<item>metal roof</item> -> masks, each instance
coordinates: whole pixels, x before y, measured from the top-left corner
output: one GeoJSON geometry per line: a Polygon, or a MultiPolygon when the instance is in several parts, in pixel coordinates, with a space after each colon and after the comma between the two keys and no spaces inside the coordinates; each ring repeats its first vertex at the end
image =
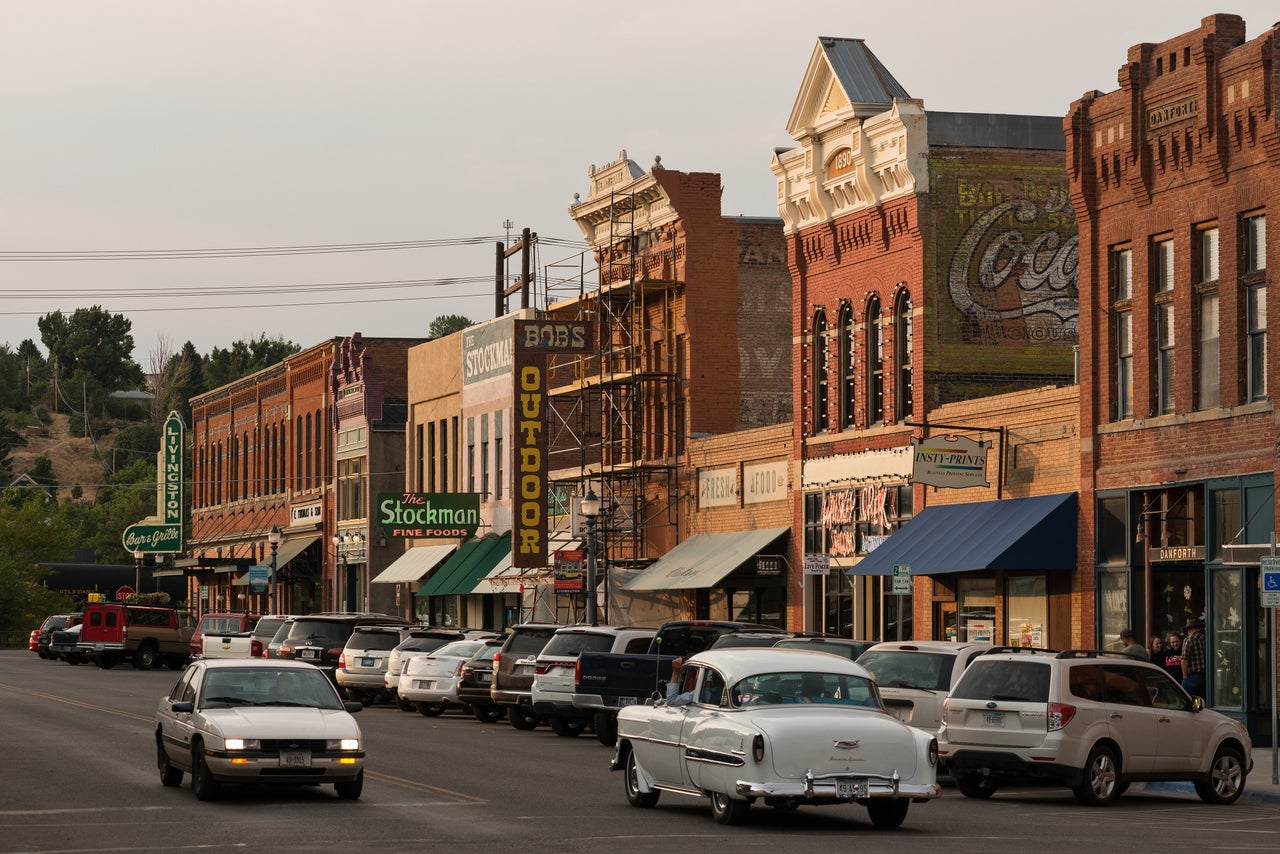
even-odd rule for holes
{"type": "Polygon", "coordinates": [[[864,40],[822,36],[819,40],[831,68],[850,101],[854,103],[891,104],[894,98],[906,99],[911,96],[866,46],[864,40]]]}

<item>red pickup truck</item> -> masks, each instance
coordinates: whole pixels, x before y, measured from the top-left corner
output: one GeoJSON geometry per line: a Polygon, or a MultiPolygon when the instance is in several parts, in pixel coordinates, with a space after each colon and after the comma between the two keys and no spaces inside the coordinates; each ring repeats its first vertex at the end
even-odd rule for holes
{"type": "Polygon", "coordinates": [[[123,660],[130,660],[136,668],[146,670],[162,663],[176,668],[188,661],[190,639],[196,625],[193,615],[170,608],[101,603],[90,603],[85,606],[79,648],[84,651],[87,658],[106,670],[123,660]]]}

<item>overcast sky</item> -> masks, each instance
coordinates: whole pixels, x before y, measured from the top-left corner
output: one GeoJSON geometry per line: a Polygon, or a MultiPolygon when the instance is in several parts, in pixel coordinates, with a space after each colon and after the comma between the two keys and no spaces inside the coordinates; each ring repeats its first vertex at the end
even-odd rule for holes
{"type": "MultiPolygon", "coordinates": [[[[1220,11],[1243,15],[1250,40],[1280,18],[1275,1],[1085,0],[1056,4],[995,0],[897,3],[729,0],[649,0],[644,3],[348,0],[154,0],[0,0],[0,345],[39,339],[38,316],[97,304],[131,319],[138,363],[191,340],[201,353],[264,334],[308,346],[335,335],[423,337],[434,316],[457,313],[482,321],[493,315],[494,239],[505,236],[504,220],[561,241],[582,240],[567,211],[575,193],[587,196],[589,167],[614,161],[622,149],[645,170],[658,154],[667,169],[721,173],[725,215],[777,216],[771,151],[793,144],[784,127],[818,36],[862,38],[910,94],[931,110],[1062,115],[1082,92],[1117,89],[1116,73],[1132,44],[1160,41],[1195,28],[1203,16],[1220,11]],[[462,241],[485,238],[468,245],[339,253],[168,259],[126,257],[165,251],[462,241]]],[[[542,245],[537,261],[544,266],[575,253],[566,245],[542,245]]]]}

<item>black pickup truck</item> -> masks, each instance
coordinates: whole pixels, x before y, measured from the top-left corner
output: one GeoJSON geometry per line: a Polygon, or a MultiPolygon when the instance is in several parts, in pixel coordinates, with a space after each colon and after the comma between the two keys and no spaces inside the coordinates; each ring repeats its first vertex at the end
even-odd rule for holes
{"type": "Polygon", "coordinates": [[[720,635],[739,632],[776,633],[779,638],[790,637],[790,633],[776,627],[732,621],[679,620],[665,623],[659,628],[646,654],[584,652],[579,655],[575,675],[574,708],[593,715],[594,730],[601,744],[612,745],[616,740],[616,712],[622,707],[639,703],[663,691],[671,673],[671,662],[677,657],[687,657],[707,649],[720,635]]]}

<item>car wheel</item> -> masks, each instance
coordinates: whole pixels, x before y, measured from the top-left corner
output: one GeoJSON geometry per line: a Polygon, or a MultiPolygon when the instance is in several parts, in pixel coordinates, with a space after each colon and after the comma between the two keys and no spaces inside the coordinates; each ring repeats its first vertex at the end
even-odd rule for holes
{"type": "Polygon", "coordinates": [[[48,660],[55,661],[59,660],[59,655],[55,653],[42,653],[40,657],[45,658],[48,660]]]}
{"type": "Polygon", "coordinates": [[[639,786],[639,778],[638,763],[632,750],[628,750],[625,763],[624,783],[627,801],[631,806],[639,808],[653,808],[659,800],[660,792],[656,790],[646,792],[641,790],[639,786]]]}
{"type": "Polygon", "coordinates": [[[435,717],[442,715],[445,710],[444,704],[422,703],[417,703],[417,710],[424,716],[435,717]]]}
{"type": "Polygon", "coordinates": [[[416,711],[416,705],[400,696],[397,691],[394,696],[394,700],[396,705],[401,711],[410,712],[416,711]]]}
{"type": "Polygon", "coordinates": [[[168,787],[176,787],[182,784],[183,771],[172,765],[163,746],[162,731],[156,730],[157,764],[162,785],[168,787]]]}
{"type": "Polygon", "coordinates": [[[493,723],[499,720],[503,717],[503,713],[500,708],[488,707],[478,707],[473,707],[473,714],[476,719],[483,723],[493,723]]]}
{"type": "Polygon", "coordinates": [[[615,746],[617,739],[617,722],[615,716],[609,712],[597,712],[594,719],[594,728],[598,742],[606,746],[615,746]]]}
{"type": "Polygon", "coordinates": [[[557,736],[570,738],[579,736],[585,729],[585,721],[578,719],[559,717],[552,717],[550,720],[550,727],[557,736]]]}
{"type": "Polygon", "coordinates": [[[80,664],[83,660],[78,656],[74,655],[70,655],[66,657],[66,661],[69,665],[76,666],[80,664]]]}
{"type": "Polygon", "coordinates": [[[339,799],[344,800],[358,800],[362,792],[363,780],[363,770],[361,770],[353,780],[339,782],[335,783],[335,790],[339,799]]]}
{"type": "Polygon", "coordinates": [[[117,662],[113,654],[102,654],[97,658],[97,663],[100,668],[105,670],[113,668],[117,662]]]}
{"type": "Polygon", "coordinates": [[[205,801],[214,801],[220,796],[221,784],[214,778],[205,760],[203,747],[203,743],[198,742],[193,745],[192,770],[192,788],[198,800],[205,801]]]}
{"type": "Polygon", "coordinates": [[[734,799],[724,792],[708,792],[710,800],[712,816],[717,823],[724,825],[733,825],[742,822],[749,811],[750,805],[749,801],[734,799]]]}
{"type": "Polygon", "coordinates": [[[1207,803],[1220,804],[1232,804],[1240,797],[1245,787],[1246,773],[1240,753],[1232,747],[1224,746],[1218,749],[1210,769],[1210,776],[1208,780],[1195,782],[1195,789],[1199,797],[1207,803]]]}
{"type": "Polygon", "coordinates": [[[1083,804],[1095,806],[1109,806],[1119,797],[1119,766],[1114,752],[1106,746],[1096,745],[1090,753],[1084,769],[1082,783],[1072,789],[1077,801],[1083,804]]]}
{"type": "Polygon", "coordinates": [[[905,798],[897,799],[872,799],[867,804],[869,817],[874,826],[878,828],[896,828],[901,826],[905,819],[910,805],[910,800],[905,798]]]}
{"type": "Polygon", "coordinates": [[[538,717],[517,707],[513,706],[509,708],[507,715],[509,721],[514,728],[527,731],[536,729],[538,722],[538,717]]]}
{"type": "Polygon", "coordinates": [[[157,659],[157,652],[155,646],[149,643],[143,643],[135,652],[133,658],[133,665],[136,669],[143,670],[150,670],[155,666],[157,659]]]}
{"type": "Polygon", "coordinates": [[[960,793],[965,797],[979,799],[985,799],[991,797],[997,789],[994,779],[988,776],[973,772],[953,772],[953,778],[960,793]]]}

